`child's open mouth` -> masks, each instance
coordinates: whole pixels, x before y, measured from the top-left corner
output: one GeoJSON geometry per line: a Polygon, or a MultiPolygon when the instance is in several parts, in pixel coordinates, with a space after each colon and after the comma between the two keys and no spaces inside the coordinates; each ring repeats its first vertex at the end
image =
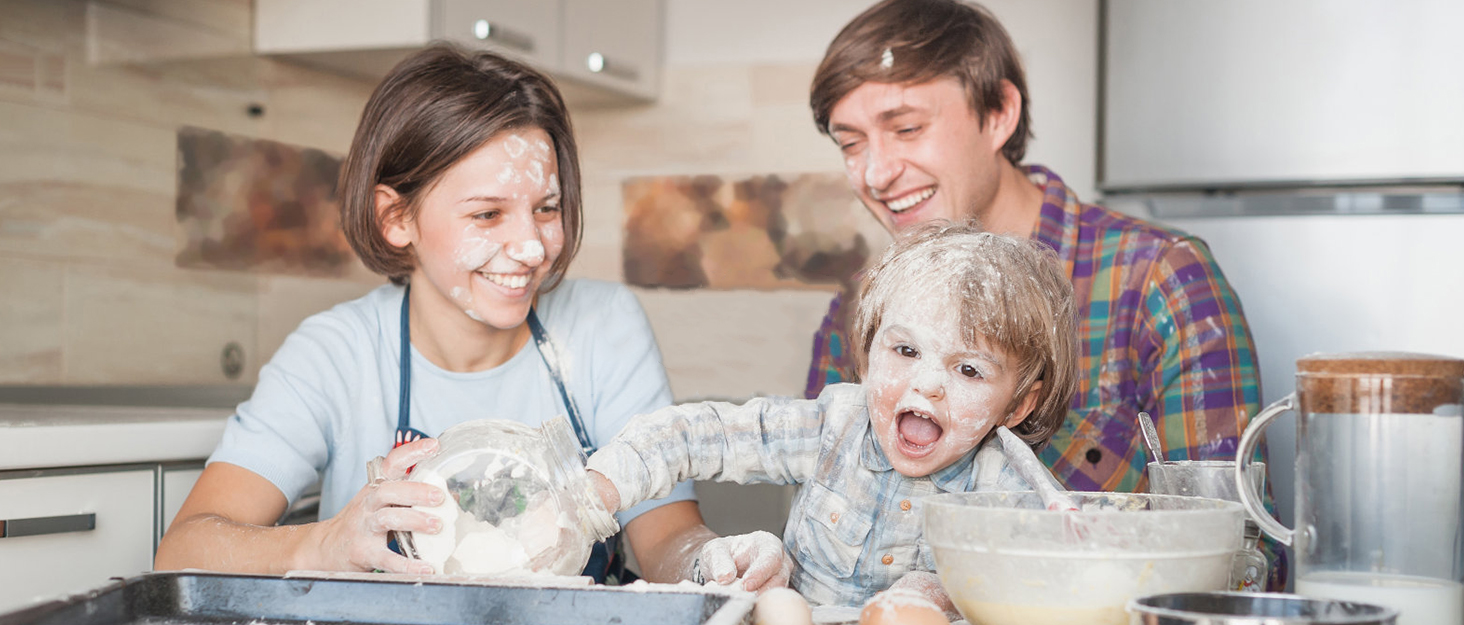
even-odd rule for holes
{"type": "Polygon", "coordinates": [[[899,442],[902,453],[908,457],[915,458],[923,457],[933,451],[943,432],[942,428],[928,414],[911,410],[906,410],[898,413],[896,418],[899,442]]]}

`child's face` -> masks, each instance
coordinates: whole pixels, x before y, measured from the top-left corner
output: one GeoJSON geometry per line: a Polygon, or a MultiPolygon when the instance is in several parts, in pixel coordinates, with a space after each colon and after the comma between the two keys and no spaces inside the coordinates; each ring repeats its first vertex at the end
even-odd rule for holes
{"type": "Polygon", "coordinates": [[[537,127],[506,131],[474,151],[446,171],[424,197],[416,218],[402,227],[414,248],[417,261],[415,276],[425,277],[438,293],[468,317],[498,329],[513,329],[524,322],[538,289],[562,250],[564,239],[556,154],[547,133],[537,127]]]}
{"type": "Polygon", "coordinates": [[[960,315],[952,308],[949,297],[934,296],[894,302],[889,306],[871,345],[865,383],[874,434],[895,470],[908,477],[926,476],[949,465],[977,446],[995,425],[1015,426],[1023,420],[1036,402],[1035,387],[1014,413],[1003,414],[1015,392],[1018,364],[1011,355],[983,340],[979,347],[968,347],[960,334],[960,315]]]}

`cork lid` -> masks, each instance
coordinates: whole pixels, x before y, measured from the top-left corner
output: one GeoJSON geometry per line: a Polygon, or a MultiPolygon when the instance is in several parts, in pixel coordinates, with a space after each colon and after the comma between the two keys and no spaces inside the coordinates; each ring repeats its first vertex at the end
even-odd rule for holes
{"type": "Polygon", "coordinates": [[[1370,375],[1406,375],[1451,378],[1464,378],[1464,359],[1434,355],[1404,352],[1354,352],[1333,354],[1314,354],[1303,357],[1296,362],[1297,374],[1370,375]]]}

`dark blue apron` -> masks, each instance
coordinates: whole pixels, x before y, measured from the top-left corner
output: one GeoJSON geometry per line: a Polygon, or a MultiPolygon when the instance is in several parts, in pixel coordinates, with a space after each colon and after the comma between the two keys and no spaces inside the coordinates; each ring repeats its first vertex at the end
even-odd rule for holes
{"type": "MultiPolygon", "coordinates": [[[[526,319],[537,348],[543,359],[568,413],[570,422],[586,456],[594,452],[595,448],[591,443],[580,413],[565,383],[549,338],[535,311],[531,308],[526,319]]],[[[409,302],[410,284],[404,291],[401,310],[400,383],[398,423],[394,438],[393,448],[426,437],[425,433],[410,427],[410,399],[411,367],[409,331],[409,302]]],[[[620,559],[611,556],[616,553],[618,534],[594,546],[588,563],[583,575],[590,576],[598,583],[604,583],[614,567],[621,583],[631,581],[623,577],[629,572],[623,570],[623,564],[620,559]]]]}

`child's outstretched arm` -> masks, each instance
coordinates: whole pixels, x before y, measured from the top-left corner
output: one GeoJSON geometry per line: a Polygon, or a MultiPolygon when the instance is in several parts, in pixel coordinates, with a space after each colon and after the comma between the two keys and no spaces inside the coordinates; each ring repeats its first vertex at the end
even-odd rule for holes
{"type": "Polygon", "coordinates": [[[589,459],[588,468],[604,475],[615,486],[619,509],[625,509],[643,501],[666,496],[677,483],[688,479],[751,483],[795,484],[811,477],[817,459],[823,418],[822,401],[759,397],[741,405],[719,402],[707,402],[668,407],[633,419],[618,436],[589,459]]]}

